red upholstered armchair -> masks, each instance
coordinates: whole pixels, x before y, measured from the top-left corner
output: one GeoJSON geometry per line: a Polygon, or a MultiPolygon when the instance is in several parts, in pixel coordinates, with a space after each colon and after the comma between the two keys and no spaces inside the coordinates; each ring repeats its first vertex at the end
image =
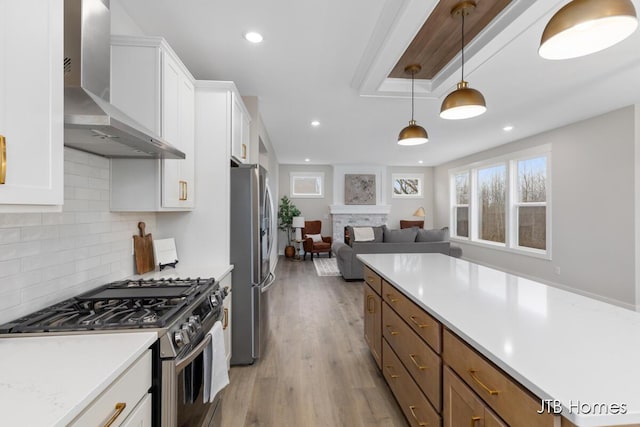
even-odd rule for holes
{"type": "Polygon", "coordinates": [[[410,228],[414,227],[423,228],[424,226],[424,220],[400,220],[400,229],[410,228]]]}
{"type": "Polygon", "coordinates": [[[310,253],[312,258],[314,253],[318,254],[326,252],[331,257],[332,236],[321,236],[321,229],[322,223],[319,219],[313,221],[305,221],[305,226],[302,230],[304,251],[303,260],[306,259],[307,253],[310,253]]]}

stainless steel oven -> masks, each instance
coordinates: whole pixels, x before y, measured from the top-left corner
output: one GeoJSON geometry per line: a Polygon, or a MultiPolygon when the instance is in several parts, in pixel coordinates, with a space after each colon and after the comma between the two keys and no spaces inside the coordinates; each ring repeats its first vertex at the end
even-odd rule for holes
{"type": "Polygon", "coordinates": [[[136,330],[157,332],[159,338],[152,348],[153,357],[152,390],[152,424],[157,427],[220,427],[221,399],[218,394],[211,402],[204,402],[203,393],[204,352],[212,339],[210,332],[216,322],[223,319],[223,299],[229,291],[213,279],[189,279],[143,280],[114,282],[0,326],[0,334],[10,334],[14,337],[31,335],[87,333],[101,333],[121,331],[132,332],[136,330]]]}

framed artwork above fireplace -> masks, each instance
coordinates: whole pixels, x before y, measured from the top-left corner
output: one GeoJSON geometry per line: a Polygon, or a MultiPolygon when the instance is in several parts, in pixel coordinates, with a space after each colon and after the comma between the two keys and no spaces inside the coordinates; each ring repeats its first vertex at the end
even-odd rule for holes
{"type": "Polygon", "coordinates": [[[345,186],[345,205],[376,205],[376,174],[344,174],[345,186]]]}

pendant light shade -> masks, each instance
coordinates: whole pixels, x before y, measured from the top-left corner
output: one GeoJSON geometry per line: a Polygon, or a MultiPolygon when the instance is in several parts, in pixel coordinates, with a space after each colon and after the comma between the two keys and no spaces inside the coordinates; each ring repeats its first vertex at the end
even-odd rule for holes
{"type": "Polygon", "coordinates": [[[462,19],[461,57],[462,61],[462,76],[461,80],[457,85],[457,89],[449,94],[444,100],[441,107],[440,117],[444,119],[453,120],[472,118],[482,114],[487,110],[486,106],[486,102],[482,93],[477,90],[468,87],[468,82],[464,80],[464,28],[465,16],[469,15],[476,7],[475,1],[464,1],[459,3],[452,9],[451,13],[454,17],[460,15],[462,19]]]}
{"type": "Polygon", "coordinates": [[[618,43],[626,38],[636,30],[638,23],[635,9],[631,0],[573,0],[560,9],[550,20],[544,30],[538,52],[542,58],[555,60],[573,58],[583,56],[603,50],[618,43]]]}
{"type": "Polygon", "coordinates": [[[421,70],[421,66],[418,63],[405,67],[405,71],[407,74],[411,74],[412,83],[411,94],[411,119],[408,126],[401,130],[398,137],[398,145],[403,145],[407,146],[414,145],[419,145],[428,142],[428,135],[425,129],[417,124],[414,118],[414,75],[421,70]]]}

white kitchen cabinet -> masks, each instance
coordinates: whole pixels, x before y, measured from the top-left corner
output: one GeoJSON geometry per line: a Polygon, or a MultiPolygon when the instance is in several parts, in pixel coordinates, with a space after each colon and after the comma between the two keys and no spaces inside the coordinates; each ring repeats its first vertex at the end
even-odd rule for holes
{"type": "Polygon", "coordinates": [[[22,0],[0,2],[0,63],[0,133],[4,140],[0,147],[0,212],[19,211],[41,211],[60,210],[63,200],[63,0],[22,0]],[[6,159],[4,155],[4,144],[6,144],[6,159]]]}
{"type": "Polygon", "coordinates": [[[161,37],[143,37],[113,36],[111,52],[112,69],[111,78],[111,102],[120,109],[186,154],[186,159],[141,160],[135,159],[112,159],[111,164],[111,211],[154,211],[189,210],[195,207],[195,94],[193,77],[167,43],[161,37]]]}
{"type": "Polygon", "coordinates": [[[251,118],[242,100],[237,91],[232,91],[231,101],[232,103],[231,126],[232,130],[231,137],[231,157],[240,163],[247,164],[251,163],[250,154],[250,128],[251,118]]]}
{"type": "Polygon", "coordinates": [[[136,361],[101,394],[73,421],[69,425],[73,427],[108,425],[112,427],[124,426],[151,427],[151,408],[150,399],[145,401],[149,396],[148,391],[151,386],[151,350],[146,350],[136,361]]]}

